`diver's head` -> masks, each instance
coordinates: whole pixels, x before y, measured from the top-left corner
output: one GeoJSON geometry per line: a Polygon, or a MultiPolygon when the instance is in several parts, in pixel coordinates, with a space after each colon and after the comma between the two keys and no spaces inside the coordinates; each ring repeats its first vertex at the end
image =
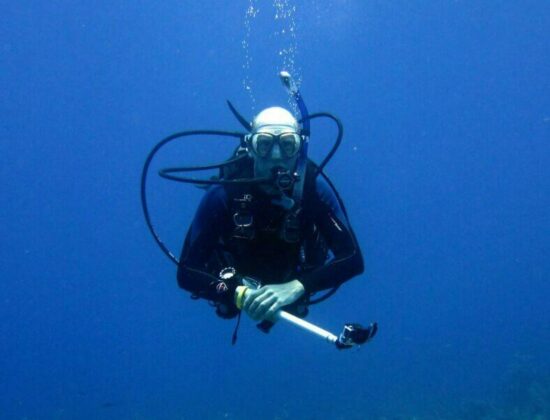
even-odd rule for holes
{"type": "Polygon", "coordinates": [[[298,123],[294,116],[284,108],[278,107],[270,107],[260,112],[253,120],[251,133],[248,138],[250,155],[254,160],[254,176],[258,178],[268,177],[277,171],[291,173],[295,170],[303,139],[300,135],[298,123]]]}

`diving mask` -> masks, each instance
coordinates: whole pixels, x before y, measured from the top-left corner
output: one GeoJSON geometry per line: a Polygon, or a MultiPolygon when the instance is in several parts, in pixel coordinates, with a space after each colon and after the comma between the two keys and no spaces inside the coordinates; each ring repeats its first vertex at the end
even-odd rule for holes
{"type": "Polygon", "coordinates": [[[299,152],[302,140],[301,136],[294,132],[284,132],[276,135],[268,132],[259,132],[251,135],[250,143],[255,154],[262,158],[268,158],[271,154],[273,148],[276,143],[278,145],[283,159],[289,159],[295,156],[299,152]]]}

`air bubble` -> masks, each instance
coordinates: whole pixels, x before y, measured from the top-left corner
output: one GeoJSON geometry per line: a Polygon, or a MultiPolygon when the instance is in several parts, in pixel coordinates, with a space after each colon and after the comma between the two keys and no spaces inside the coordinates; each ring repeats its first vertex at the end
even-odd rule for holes
{"type": "MultiPolygon", "coordinates": [[[[273,29],[271,33],[278,45],[273,49],[271,53],[276,55],[278,62],[278,68],[274,71],[277,73],[282,70],[289,71],[298,87],[301,85],[302,78],[301,71],[296,64],[297,62],[298,47],[296,17],[296,12],[297,8],[293,0],[273,0],[272,6],[273,10],[272,14],[273,18],[273,29]]],[[[256,39],[258,32],[254,29],[255,20],[260,11],[258,7],[258,0],[250,0],[244,16],[245,36],[241,43],[244,57],[242,84],[252,103],[252,110],[255,111],[254,107],[256,102],[253,77],[254,71],[265,72],[265,68],[258,69],[251,65],[254,61],[251,52],[251,43],[262,45],[266,43],[261,39],[256,39]]],[[[291,109],[297,114],[298,110],[295,101],[289,95],[288,102],[291,109]]]]}

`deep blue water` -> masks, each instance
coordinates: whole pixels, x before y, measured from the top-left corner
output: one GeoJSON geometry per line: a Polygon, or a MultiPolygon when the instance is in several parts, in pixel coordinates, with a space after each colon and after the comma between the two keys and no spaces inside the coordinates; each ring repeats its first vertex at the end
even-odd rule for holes
{"type": "MultiPolygon", "coordinates": [[[[510,418],[550,417],[550,168],[550,7],[547,1],[370,1],[350,0],[159,2],[102,1],[82,2],[4,2],[0,19],[1,202],[0,363],[0,417],[8,419],[184,418],[242,419],[489,418],[504,413],[510,418]],[[356,351],[338,352],[316,338],[280,324],[268,336],[259,333],[249,319],[243,319],[237,346],[230,345],[234,322],[218,319],[206,303],[193,301],[176,286],[175,268],[159,251],[146,228],[139,201],[139,179],[145,155],[159,139],[178,130],[203,128],[240,130],[224,101],[230,98],[247,117],[267,106],[288,104],[276,75],[291,58],[310,111],[334,111],[345,123],[344,144],[326,169],[345,201],[365,257],[366,273],[348,283],[331,300],[311,309],[310,320],[337,332],[345,321],[379,321],[380,331],[374,342],[356,351]],[[293,22],[275,19],[275,3],[292,12],[293,22]],[[260,10],[248,23],[244,13],[251,4],[260,10]],[[295,38],[281,35],[281,25],[294,28],[295,38]],[[292,54],[278,54],[291,44],[298,47],[292,54]],[[242,87],[245,79],[252,83],[252,96],[242,87]]],[[[167,245],[177,254],[201,195],[201,190],[152,177],[149,186],[152,217],[167,245]]],[[[200,139],[176,144],[159,155],[154,167],[210,163],[228,157],[235,144],[224,140],[200,139]]],[[[328,149],[335,131],[328,123],[314,123],[310,150],[318,161],[328,149]]]]}

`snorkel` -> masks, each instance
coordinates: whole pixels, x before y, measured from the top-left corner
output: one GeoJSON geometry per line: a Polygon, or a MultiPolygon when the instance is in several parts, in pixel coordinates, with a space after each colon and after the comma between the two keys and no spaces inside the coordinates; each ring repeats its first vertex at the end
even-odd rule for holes
{"type": "Polygon", "coordinates": [[[285,71],[281,71],[279,76],[288,93],[290,94],[295,101],[300,114],[301,130],[301,134],[303,139],[295,173],[294,175],[295,181],[293,192],[293,205],[296,206],[301,202],[305,181],[306,163],[307,165],[309,139],[310,133],[310,120],[308,111],[297,85],[289,73],[285,71]]]}

